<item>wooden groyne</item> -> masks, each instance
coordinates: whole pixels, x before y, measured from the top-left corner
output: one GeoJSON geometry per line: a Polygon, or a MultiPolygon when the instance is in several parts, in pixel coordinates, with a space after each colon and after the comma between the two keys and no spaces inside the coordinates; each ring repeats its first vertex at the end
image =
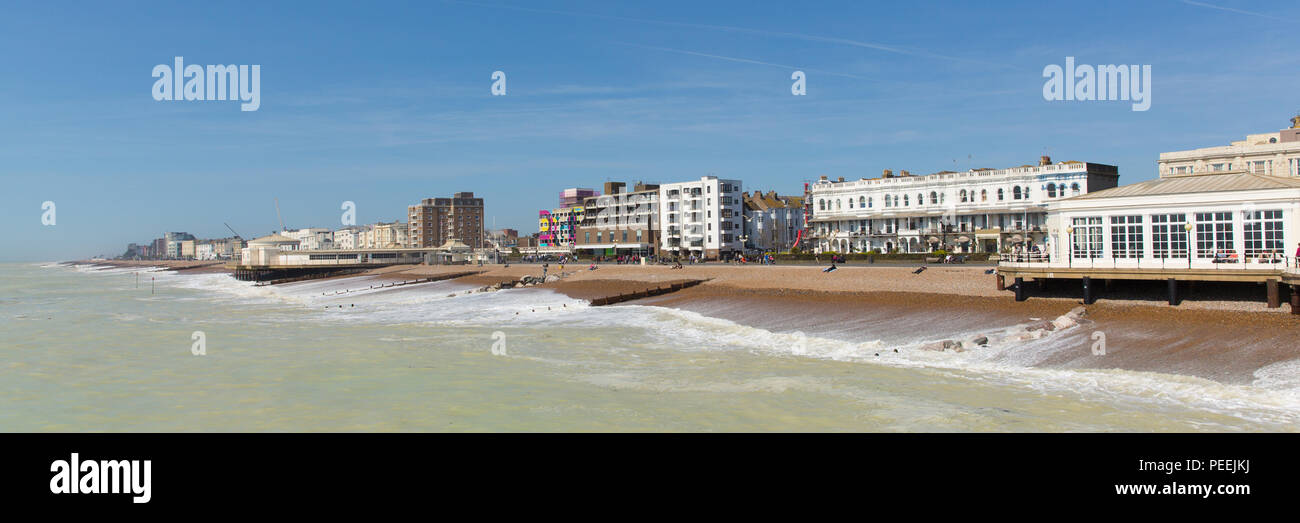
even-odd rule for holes
{"type": "Polygon", "coordinates": [[[596,298],[590,301],[590,305],[595,306],[600,306],[611,305],[628,301],[671,293],[687,288],[699,285],[708,280],[682,280],[684,281],[670,282],[657,285],[653,287],[649,287],[644,290],[604,297],[596,298]]]}

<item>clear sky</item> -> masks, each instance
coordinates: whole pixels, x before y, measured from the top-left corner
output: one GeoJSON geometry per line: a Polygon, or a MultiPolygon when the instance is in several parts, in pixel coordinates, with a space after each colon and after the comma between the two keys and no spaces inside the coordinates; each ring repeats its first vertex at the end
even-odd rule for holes
{"type": "Polygon", "coordinates": [[[146,242],[168,231],[187,231],[202,237],[227,236],[226,221],[247,239],[276,230],[275,198],[289,227],[338,227],[342,201],[356,202],[358,223],[403,219],[407,204],[466,190],[486,198],[488,225],[536,232],[537,209],[556,207],[558,190],[573,186],[598,188],[605,181],[675,182],[710,174],[744,180],[745,189],[799,193],[803,182],[821,176],[875,177],[885,168],[918,172],[1031,164],[1040,156],[1119,165],[1122,184],[1154,178],[1158,152],[1216,145],[1285,127],[1300,105],[1300,4],[1293,1],[1171,0],[1080,1],[734,2],[677,1],[465,2],[428,0],[415,2],[6,2],[0,9],[0,215],[9,226],[0,260],[45,261],[121,254],[127,242],[146,242]],[[1127,102],[1050,102],[1043,99],[1043,68],[1071,56],[1080,64],[1152,65],[1152,108],[1136,113],[1127,102]],[[179,56],[188,64],[261,65],[261,109],[242,113],[236,101],[154,101],[152,69],[179,56]],[[791,95],[791,72],[805,71],[807,96],[791,95]],[[42,202],[56,202],[56,226],[41,225],[42,202]],[[507,95],[491,96],[492,74],[505,71],[507,95]]]}

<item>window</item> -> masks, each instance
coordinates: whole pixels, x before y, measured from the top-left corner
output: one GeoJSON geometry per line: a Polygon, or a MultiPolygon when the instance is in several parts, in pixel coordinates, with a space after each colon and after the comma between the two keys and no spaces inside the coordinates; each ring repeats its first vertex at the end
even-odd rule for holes
{"type": "Polygon", "coordinates": [[[1283,238],[1283,223],[1281,210],[1266,210],[1260,211],[1247,212],[1245,217],[1243,231],[1245,243],[1245,256],[1255,258],[1262,255],[1285,254],[1283,238]]]}
{"type": "Polygon", "coordinates": [[[591,236],[590,232],[586,232],[585,235],[585,243],[591,243],[591,236]]]}
{"type": "Polygon", "coordinates": [[[848,201],[848,207],[849,209],[853,209],[854,207],[854,200],[851,198],[849,198],[848,201]]]}
{"type": "Polygon", "coordinates": [[[867,207],[870,208],[873,206],[873,199],[869,197],[867,199],[867,207]]]}
{"type": "Polygon", "coordinates": [[[1017,200],[1021,199],[1021,187],[1017,186],[1013,188],[1013,200],[1017,200]]]}
{"type": "Polygon", "coordinates": [[[967,198],[967,191],[963,188],[959,193],[959,200],[961,203],[965,203],[968,201],[967,198]]]}
{"type": "Polygon", "coordinates": [[[1047,194],[1049,198],[1055,198],[1057,195],[1057,189],[1055,184],[1049,183],[1047,186],[1047,194]]]}
{"type": "Polygon", "coordinates": [[[937,199],[938,194],[936,192],[932,191],[930,194],[930,202],[933,206],[939,203],[938,198],[937,199]]]}
{"type": "Polygon", "coordinates": [[[1079,217],[1072,220],[1073,227],[1072,238],[1072,258],[1101,258],[1103,250],[1102,217],[1079,217]]]}
{"type": "Polygon", "coordinates": [[[1004,199],[1004,190],[1000,187],[997,191],[997,201],[1003,201],[1004,199]]]}
{"type": "Polygon", "coordinates": [[[1152,227],[1153,257],[1158,259],[1171,258],[1186,258],[1188,254],[1188,236],[1185,228],[1186,220],[1186,214],[1164,214],[1151,216],[1152,227]]]}
{"type": "Polygon", "coordinates": [[[1267,174],[1269,170],[1268,165],[1269,161],[1265,160],[1259,161],[1253,161],[1249,163],[1250,172],[1258,174],[1267,174]]]}
{"type": "MultiPolygon", "coordinates": [[[[820,200],[819,201],[819,210],[823,211],[827,210],[826,207],[825,203],[826,203],[824,199],[820,200]]],[[[674,210],[672,206],[672,204],[670,204],[670,211],[674,210]]]]}
{"type": "Polygon", "coordinates": [[[1227,254],[1233,250],[1233,224],[1231,212],[1215,212],[1211,213],[1196,213],[1196,240],[1197,258],[1214,258],[1216,253],[1227,254]]]}
{"type": "Polygon", "coordinates": [[[859,208],[863,208],[867,206],[866,202],[868,202],[866,198],[862,196],[860,196],[858,200],[858,204],[859,208]]]}
{"type": "Polygon", "coordinates": [[[988,197],[988,195],[987,190],[981,190],[980,193],[980,202],[987,201],[988,197]]]}
{"type": "Polygon", "coordinates": [[[841,200],[836,199],[835,204],[836,210],[841,210],[842,208],[842,200],[841,200]]]}
{"type": "Polygon", "coordinates": [[[1023,188],[1022,195],[1023,199],[1029,199],[1030,197],[1030,188],[1027,186],[1023,188]]]}
{"type": "Polygon", "coordinates": [[[1216,172],[1221,171],[1226,171],[1231,169],[1231,163],[1216,163],[1211,165],[1211,170],[1216,172]]]}
{"type": "Polygon", "coordinates": [[[1110,217],[1111,229],[1111,253],[1113,258],[1142,258],[1144,254],[1142,216],[1138,215],[1110,217]]]}
{"type": "Polygon", "coordinates": [[[1071,187],[1072,195],[1076,196],[1080,194],[1080,185],[1076,182],[1071,185],[1071,187]]]}
{"type": "Polygon", "coordinates": [[[603,233],[599,232],[597,234],[597,243],[601,243],[602,241],[603,233]]]}
{"type": "Polygon", "coordinates": [[[919,206],[925,205],[925,201],[923,193],[918,193],[917,196],[916,200],[916,204],[919,206]]]}
{"type": "Polygon", "coordinates": [[[909,197],[908,195],[904,195],[903,198],[903,205],[905,206],[909,206],[909,197]]]}

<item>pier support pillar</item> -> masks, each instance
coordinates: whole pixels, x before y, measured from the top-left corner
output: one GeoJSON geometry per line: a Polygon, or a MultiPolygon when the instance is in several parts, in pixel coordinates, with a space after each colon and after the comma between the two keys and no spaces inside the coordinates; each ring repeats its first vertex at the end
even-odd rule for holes
{"type": "Polygon", "coordinates": [[[1269,280],[1266,282],[1267,294],[1267,300],[1268,308],[1278,308],[1281,306],[1279,288],[1279,282],[1275,280],[1269,280]]]}
{"type": "Polygon", "coordinates": [[[1082,278],[1083,294],[1083,303],[1086,305],[1090,305],[1095,302],[1092,283],[1090,277],[1085,276],[1082,278]]]}
{"type": "Polygon", "coordinates": [[[1291,308],[1291,314],[1296,315],[1300,315],[1300,289],[1297,289],[1297,285],[1291,285],[1291,292],[1290,300],[1291,308]]]}
{"type": "Polygon", "coordinates": [[[1170,306],[1175,306],[1179,305],[1178,290],[1177,280],[1173,278],[1168,278],[1167,282],[1168,302],[1170,306]]]}
{"type": "Polygon", "coordinates": [[[999,291],[1005,291],[1005,276],[1001,274],[997,274],[995,277],[996,285],[996,289],[999,291]]]}
{"type": "Polygon", "coordinates": [[[1017,277],[1015,280],[1015,300],[1018,302],[1022,302],[1027,299],[1023,278],[1017,277]]]}

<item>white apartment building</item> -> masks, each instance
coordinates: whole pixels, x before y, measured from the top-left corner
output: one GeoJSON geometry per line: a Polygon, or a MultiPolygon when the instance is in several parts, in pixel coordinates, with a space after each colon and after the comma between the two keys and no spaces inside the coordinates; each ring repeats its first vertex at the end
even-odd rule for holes
{"type": "Polygon", "coordinates": [[[1193,174],[1236,173],[1242,172],[1276,176],[1300,177],[1300,116],[1292,118],[1292,127],[1278,132],[1248,135],[1245,140],[1232,142],[1228,145],[1161,153],[1159,157],[1159,173],[1160,177],[1193,174]]]}
{"type": "Polygon", "coordinates": [[[314,250],[333,249],[333,231],[327,228],[306,228],[302,229],[283,231],[281,234],[286,237],[301,241],[299,250],[314,250]]]}
{"type": "Polygon", "coordinates": [[[666,255],[675,255],[685,257],[693,255],[709,259],[720,259],[742,251],[743,217],[742,181],[722,179],[713,176],[705,176],[696,181],[663,184],[659,188],[660,251],[666,255]]]}
{"type": "Polygon", "coordinates": [[[1044,155],[1037,166],[1027,165],[1003,169],[974,169],[963,172],[945,171],[928,175],[914,176],[905,171],[897,176],[887,169],[881,178],[830,181],[824,176],[808,188],[811,217],[809,224],[811,245],[818,252],[850,253],[871,251],[916,253],[944,249],[957,252],[1007,252],[1017,245],[1027,247],[1050,241],[1046,225],[1047,203],[1118,186],[1118,168],[1110,165],[1072,161],[1054,163],[1044,155]]]}

